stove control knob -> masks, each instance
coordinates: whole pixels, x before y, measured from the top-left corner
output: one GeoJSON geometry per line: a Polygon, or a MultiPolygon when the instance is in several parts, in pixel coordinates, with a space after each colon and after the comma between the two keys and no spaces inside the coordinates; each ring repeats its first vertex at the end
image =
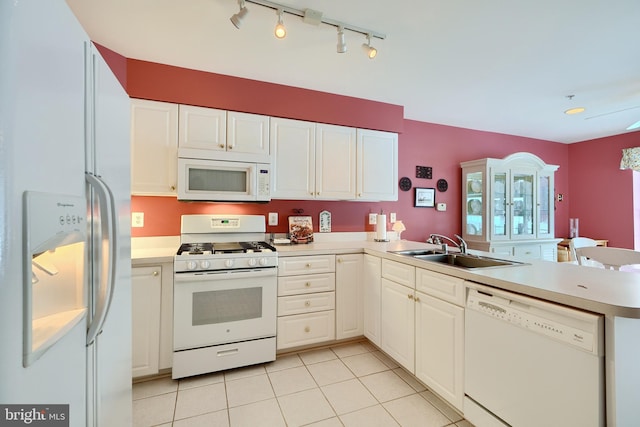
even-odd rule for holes
{"type": "Polygon", "coordinates": [[[200,262],[200,264],[201,268],[206,269],[208,269],[209,268],[211,264],[210,261],[206,260],[204,260],[200,262]]]}
{"type": "Polygon", "coordinates": [[[194,261],[188,261],[186,265],[187,269],[190,270],[195,270],[197,267],[197,263],[194,261]]]}
{"type": "Polygon", "coordinates": [[[232,259],[227,259],[226,261],[225,259],[224,265],[227,267],[232,267],[234,264],[234,260],[232,259]]]}
{"type": "Polygon", "coordinates": [[[252,258],[251,257],[248,261],[248,265],[252,267],[255,266],[256,266],[257,262],[256,259],[252,258]]]}
{"type": "Polygon", "coordinates": [[[260,258],[259,262],[261,266],[266,266],[268,264],[268,260],[265,258],[260,258]]]}

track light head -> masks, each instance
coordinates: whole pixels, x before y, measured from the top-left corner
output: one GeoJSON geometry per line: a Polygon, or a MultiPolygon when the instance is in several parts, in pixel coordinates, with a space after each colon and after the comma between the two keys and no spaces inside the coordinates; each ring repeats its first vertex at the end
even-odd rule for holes
{"type": "Polygon", "coordinates": [[[233,24],[236,28],[240,29],[242,22],[248,13],[248,9],[245,7],[245,3],[244,0],[240,0],[238,1],[240,9],[238,13],[234,14],[230,19],[233,24]]]}
{"type": "Polygon", "coordinates": [[[342,26],[338,26],[338,32],[337,53],[343,53],[347,52],[347,46],[345,40],[344,32],[344,28],[342,26]]]}
{"type": "Polygon", "coordinates": [[[274,33],[277,39],[282,39],[286,37],[286,29],[283,23],[283,10],[278,8],[277,12],[278,18],[278,22],[275,28],[274,33]]]}
{"type": "Polygon", "coordinates": [[[377,55],[377,50],[375,47],[371,46],[371,34],[369,34],[365,37],[367,38],[367,42],[362,45],[363,49],[369,58],[370,59],[374,59],[377,55]]]}

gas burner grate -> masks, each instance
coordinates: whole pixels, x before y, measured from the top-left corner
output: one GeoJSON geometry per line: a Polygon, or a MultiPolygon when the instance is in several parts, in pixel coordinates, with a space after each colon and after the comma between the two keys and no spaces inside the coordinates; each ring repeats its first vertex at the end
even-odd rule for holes
{"type": "Polygon", "coordinates": [[[186,243],[182,244],[178,250],[177,255],[182,255],[186,254],[191,255],[201,255],[207,253],[213,253],[213,245],[210,243],[186,243]]]}

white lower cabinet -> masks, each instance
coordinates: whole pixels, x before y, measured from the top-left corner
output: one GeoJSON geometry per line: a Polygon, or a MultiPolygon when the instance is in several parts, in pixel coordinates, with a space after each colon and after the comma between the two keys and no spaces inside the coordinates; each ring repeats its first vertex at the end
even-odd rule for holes
{"type": "Polygon", "coordinates": [[[336,256],[336,339],[344,339],[362,336],[364,332],[364,316],[363,275],[363,254],[345,254],[336,256]]]}
{"type": "Polygon", "coordinates": [[[172,345],[173,329],[173,265],[172,262],[132,267],[132,378],[157,374],[161,371],[172,367],[173,343],[172,345]]]}
{"type": "Polygon", "coordinates": [[[336,336],[335,287],[335,255],[280,257],[278,272],[277,350],[302,346],[335,340],[336,336]]]}
{"type": "Polygon", "coordinates": [[[377,346],[381,347],[381,258],[365,253],[363,267],[363,295],[364,305],[363,309],[364,323],[364,336],[377,346]]]}
{"type": "Polygon", "coordinates": [[[382,259],[381,298],[381,349],[411,373],[415,372],[415,333],[415,310],[414,306],[415,290],[415,267],[396,262],[382,259]]]}
{"type": "Polygon", "coordinates": [[[138,267],[132,269],[132,376],[134,377],[157,374],[159,370],[159,361],[161,286],[161,266],[151,266],[149,267],[138,267]]]}

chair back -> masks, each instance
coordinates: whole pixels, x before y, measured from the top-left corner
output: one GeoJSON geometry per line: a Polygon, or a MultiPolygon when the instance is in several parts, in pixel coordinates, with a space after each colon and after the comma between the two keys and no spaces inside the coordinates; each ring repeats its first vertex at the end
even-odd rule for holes
{"type": "Polygon", "coordinates": [[[628,249],[608,247],[597,246],[593,247],[575,248],[578,259],[584,257],[592,261],[595,261],[603,265],[605,268],[610,269],[618,270],[623,266],[640,264],[640,252],[628,249]]]}
{"type": "Polygon", "coordinates": [[[584,237],[575,237],[570,240],[569,244],[571,257],[571,261],[577,261],[579,265],[583,265],[583,261],[582,257],[578,257],[576,254],[576,248],[593,247],[597,246],[597,242],[592,239],[584,237]]]}

